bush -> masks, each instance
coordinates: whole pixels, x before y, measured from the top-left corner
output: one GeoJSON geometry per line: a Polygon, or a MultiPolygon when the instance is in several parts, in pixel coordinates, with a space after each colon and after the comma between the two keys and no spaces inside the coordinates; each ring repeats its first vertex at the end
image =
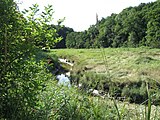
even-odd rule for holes
{"type": "Polygon", "coordinates": [[[41,92],[44,88],[45,84],[45,80],[46,81],[52,77],[50,75],[46,73],[46,70],[43,63],[36,63],[34,59],[34,58],[23,61],[23,60],[22,60],[16,64],[15,63],[14,70],[12,71],[8,71],[6,76],[7,80],[5,85],[4,83],[2,86],[3,88],[1,89],[2,93],[0,105],[1,107],[0,112],[2,117],[9,119],[27,119],[31,119],[33,116],[33,111],[38,104],[37,105],[38,101],[37,95],[41,93],[41,92]]]}
{"type": "Polygon", "coordinates": [[[113,118],[115,117],[115,113],[114,110],[108,108],[110,107],[107,104],[102,106],[102,103],[97,101],[99,99],[95,98],[91,98],[89,97],[85,94],[81,94],[80,91],[79,92],[77,88],[72,87],[58,86],[56,82],[51,80],[47,82],[45,91],[41,92],[42,93],[38,95],[38,99],[39,99],[38,105],[34,110],[34,115],[32,119],[36,119],[45,120],[52,119],[57,120],[62,119],[79,120],[98,119],[102,119],[113,118]],[[109,116],[109,114],[111,115],[113,116],[109,116]]]}

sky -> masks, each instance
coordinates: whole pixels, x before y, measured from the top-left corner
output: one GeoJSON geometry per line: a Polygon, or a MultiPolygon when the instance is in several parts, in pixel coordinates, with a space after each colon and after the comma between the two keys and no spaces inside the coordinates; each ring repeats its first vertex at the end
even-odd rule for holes
{"type": "Polygon", "coordinates": [[[103,18],[105,18],[113,13],[119,13],[124,9],[131,6],[137,6],[141,3],[145,3],[157,1],[155,0],[15,0],[19,3],[18,5],[20,10],[26,9],[36,3],[39,5],[41,10],[43,10],[44,6],[51,5],[53,5],[54,15],[53,14],[54,20],[54,22],[52,23],[56,24],[56,21],[59,19],[63,19],[65,16],[65,21],[62,23],[67,27],[73,28],[76,31],[82,31],[87,30],[90,26],[95,24],[96,22],[96,14],[98,14],[98,19],[101,20],[103,16],[103,18]]]}

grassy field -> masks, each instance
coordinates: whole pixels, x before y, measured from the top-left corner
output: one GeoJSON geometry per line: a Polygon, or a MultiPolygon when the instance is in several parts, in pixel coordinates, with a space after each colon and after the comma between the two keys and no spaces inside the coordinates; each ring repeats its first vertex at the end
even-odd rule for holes
{"type": "Polygon", "coordinates": [[[153,80],[160,82],[160,50],[158,49],[137,48],[107,48],[105,49],[55,49],[50,51],[53,51],[49,54],[55,54],[62,58],[66,58],[70,60],[75,62],[74,69],[75,71],[80,69],[81,70],[85,69],[87,71],[92,71],[101,74],[109,73],[112,79],[113,80],[123,82],[127,81],[131,81],[146,80],[146,79],[153,80]]]}
{"type": "Polygon", "coordinates": [[[138,48],[107,48],[105,49],[54,49],[49,53],[51,56],[55,54],[60,58],[65,58],[70,61],[75,63],[71,72],[73,82],[77,83],[82,83],[84,89],[97,89],[109,93],[113,97],[126,97],[127,101],[133,103],[137,103],[139,104],[143,102],[147,99],[146,84],[149,84],[149,88],[155,100],[152,102],[159,105],[160,103],[159,98],[160,100],[160,94],[159,90],[160,86],[160,49],[138,48]]]}
{"type": "MultiPolygon", "coordinates": [[[[138,48],[107,48],[105,49],[53,49],[48,53],[51,57],[56,55],[60,58],[63,58],[75,63],[71,72],[72,77],[73,81],[77,79],[84,84],[84,88],[91,88],[95,89],[102,90],[109,93],[112,98],[106,97],[103,99],[100,97],[94,97],[86,94],[82,92],[76,90],[76,88],[63,90],[69,93],[64,97],[64,101],[66,106],[60,112],[54,113],[58,115],[60,114],[63,117],[72,119],[72,117],[79,119],[92,119],[98,120],[102,119],[107,120],[112,119],[141,120],[159,120],[160,100],[160,90],[159,92],[160,84],[160,49],[138,48]],[[120,101],[116,98],[117,96],[126,97],[123,101],[120,101]],[[108,87],[108,91],[103,88],[108,87]],[[69,96],[71,97],[69,99],[65,99],[69,96]],[[72,114],[74,116],[67,116],[72,114]],[[103,83],[103,85],[100,84],[103,83]]],[[[64,88],[57,88],[61,91],[64,88]]],[[[53,99],[60,99],[58,97],[53,99]]],[[[51,87],[52,89],[57,87],[51,87]]]]}

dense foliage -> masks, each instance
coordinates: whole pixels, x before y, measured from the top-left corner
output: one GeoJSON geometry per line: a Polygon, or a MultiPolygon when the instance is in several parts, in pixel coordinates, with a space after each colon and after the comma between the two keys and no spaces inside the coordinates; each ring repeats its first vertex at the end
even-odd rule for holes
{"type": "Polygon", "coordinates": [[[99,22],[94,25],[93,25],[87,30],[83,32],[73,32],[67,35],[66,40],[66,44],[67,48],[86,48],[107,47],[133,47],[146,46],[154,48],[160,48],[160,1],[158,0],[156,2],[148,3],[147,4],[143,3],[136,7],[131,7],[124,9],[121,13],[117,14],[112,14],[112,15],[105,18],[102,18],[99,22]]]}
{"type": "Polygon", "coordinates": [[[57,33],[59,37],[62,37],[62,40],[57,43],[56,44],[54,48],[66,48],[66,38],[67,34],[72,33],[70,32],[74,32],[75,31],[71,28],[63,26],[55,25],[57,26],[51,25],[53,27],[57,30],[57,33]]]}
{"type": "Polygon", "coordinates": [[[27,15],[26,19],[17,9],[16,3],[12,0],[1,0],[0,3],[0,35],[0,118],[13,119],[30,119],[33,113],[33,109],[38,106],[38,100],[37,96],[43,88],[45,81],[49,79],[50,75],[48,75],[46,69],[44,69],[44,62],[36,60],[36,55],[38,50],[48,48],[54,45],[60,39],[56,37],[56,31],[54,28],[50,28],[48,24],[52,19],[53,9],[52,11],[52,6],[45,7],[45,11],[40,14],[38,7],[36,4],[28,10],[25,10],[23,13],[27,15]]]}

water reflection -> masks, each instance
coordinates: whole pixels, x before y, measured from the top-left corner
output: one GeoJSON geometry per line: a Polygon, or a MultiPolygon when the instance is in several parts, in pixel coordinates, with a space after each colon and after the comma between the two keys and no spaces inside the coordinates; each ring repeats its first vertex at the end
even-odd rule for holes
{"type": "Polygon", "coordinates": [[[69,78],[64,74],[60,74],[62,75],[57,75],[57,79],[59,80],[58,83],[58,85],[62,85],[70,87],[71,85],[69,78]]]}

